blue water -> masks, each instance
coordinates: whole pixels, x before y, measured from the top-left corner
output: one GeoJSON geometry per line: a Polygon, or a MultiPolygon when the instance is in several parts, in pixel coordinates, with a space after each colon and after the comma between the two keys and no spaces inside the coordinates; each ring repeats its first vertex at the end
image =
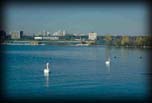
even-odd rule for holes
{"type": "Polygon", "coordinates": [[[90,99],[136,99],[143,100],[147,98],[148,92],[148,80],[146,75],[143,74],[147,72],[148,68],[147,60],[148,56],[147,54],[148,50],[146,49],[117,48],[115,47],[108,48],[104,46],[79,47],[71,46],[5,46],[5,65],[4,76],[5,96],[12,99],[17,98],[17,99],[24,98],[55,98],[59,99],[62,98],[81,99],[81,98],[85,99],[89,98],[90,99]],[[50,67],[51,71],[49,76],[44,76],[43,71],[45,67],[46,62],[50,62],[50,67]],[[106,67],[105,62],[109,56],[111,59],[111,65],[106,67]],[[143,58],[138,58],[141,56],[143,58]]]}

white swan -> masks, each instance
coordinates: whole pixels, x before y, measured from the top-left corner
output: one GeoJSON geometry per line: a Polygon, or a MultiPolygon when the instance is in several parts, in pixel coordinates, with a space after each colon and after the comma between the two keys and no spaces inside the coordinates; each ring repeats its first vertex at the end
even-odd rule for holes
{"type": "Polygon", "coordinates": [[[110,58],[107,59],[109,60],[105,61],[106,66],[107,65],[110,65],[110,58]]]}
{"type": "Polygon", "coordinates": [[[47,74],[49,73],[49,63],[47,61],[46,66],[45,70],[44,68],[44,73],[47,74]]]}

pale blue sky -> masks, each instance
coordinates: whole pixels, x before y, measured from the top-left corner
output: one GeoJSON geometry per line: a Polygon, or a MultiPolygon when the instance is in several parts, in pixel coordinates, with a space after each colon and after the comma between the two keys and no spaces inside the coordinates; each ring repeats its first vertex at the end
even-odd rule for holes
{"type": "Polygon", "coordinates": [[[73,4],[57,4],[53,5],[49,4],[36,5],[16,4],[14,5],[8,4],[5,9],[6,15],[5,14],[6,20],[6,25],[7,31],[17,31],[22,30],[28,33],[35,33],[40,32],[44,30],[48,31],[51,33],[53,33],[59,30],[65,30],[70,33],[81,33],[86,34],[89,32],[96,32],[100,35],[104,35],[108,33],[112,34],[113,35],[125,35],[123,34],[132,35],[140,35],[147,34],[147,30],[148,26],[147,22],[148,20],[147,13],[148,13],[146,5],[139,4],[137,5],[133,4],[131,5],[114,5],[86,4],[81,5],[73,4]]]}

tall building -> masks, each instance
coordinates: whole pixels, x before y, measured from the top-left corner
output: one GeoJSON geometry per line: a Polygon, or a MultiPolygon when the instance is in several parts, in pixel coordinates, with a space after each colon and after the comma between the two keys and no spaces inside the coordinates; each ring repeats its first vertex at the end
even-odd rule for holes
{"type": "Polygon", "coordinates": [[[62,36],[65,36],[66,35],[66,31],[64,30],[63,29],[62,36]]]}
{"type": "Polygon", "coordinates": [[[50,32],[46,32],[46,35],[49,36],[50,34],[50,32]]]}
{"type": "Polygon", "coordinates": [[[23,35],[23,33],[25,32],[21,31],[20,32],[20,38],[23,38],[24,33],[23,35]]]}
{"type": "Polygon", "coordinates": [[[58,36],[58,32],[54,32],[53,35],[54,36],[58,36]]]}
{"type": "Polygon", "coordinates": [[[11,39],[20,39],[21,37],[19,32],[11,32],[11,39]]]}
{"type": "Polygon", "coordinates": [[[48,36],[49,34],[50,33],[44,30],[43,31],[41,34],[44,36],[48,36]]]}
{"type": "Polygon", "coordinates": [[[53,36],[65,36],[65,31],[63,31],[63,32],[59,30],[60,31],[58,31],[54,33],[53,32],[53,36]]]}
{"type": "Polygon", "coordinates": [[[4,42],[4,41],[6,38],[6,32],[4,30],[0,30],[0,43],[4,42]]]}
{"type": "Polygon", "coordinates": [[[58,36],[62,36],[62,33],[60,29],[57,33],[58,36]]]}
{"type": "Polygon", "coordinates": [[[97,38],[97,33],[93,32],[89,33],[88,32],[88,36],[89,38],[87,39],[92,40],[96,40],[97,38]]]}

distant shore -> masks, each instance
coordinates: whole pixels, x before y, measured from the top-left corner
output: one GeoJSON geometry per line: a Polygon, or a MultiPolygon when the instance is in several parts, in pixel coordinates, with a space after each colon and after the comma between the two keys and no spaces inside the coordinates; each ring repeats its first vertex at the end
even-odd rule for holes
{"type": "Polygon", "coordinates": [[[100,44],[98,44],[94,41],[84,41],[86,42],[79,41],[65,40],[61,40],[63,41],[59,40],[49,41],[45,40],[41,41],[31,40],[8,40],[3,43],[1,44],[4,45],[36,45],[34,46],[41,45],[51,45],[66,46],[105,46],[114,47],[118,47],[133,48],[152,48],[152,46],[144,46],[146,45],[142,46],[128,45],[108,45],[104,43],[100,44]]]}

